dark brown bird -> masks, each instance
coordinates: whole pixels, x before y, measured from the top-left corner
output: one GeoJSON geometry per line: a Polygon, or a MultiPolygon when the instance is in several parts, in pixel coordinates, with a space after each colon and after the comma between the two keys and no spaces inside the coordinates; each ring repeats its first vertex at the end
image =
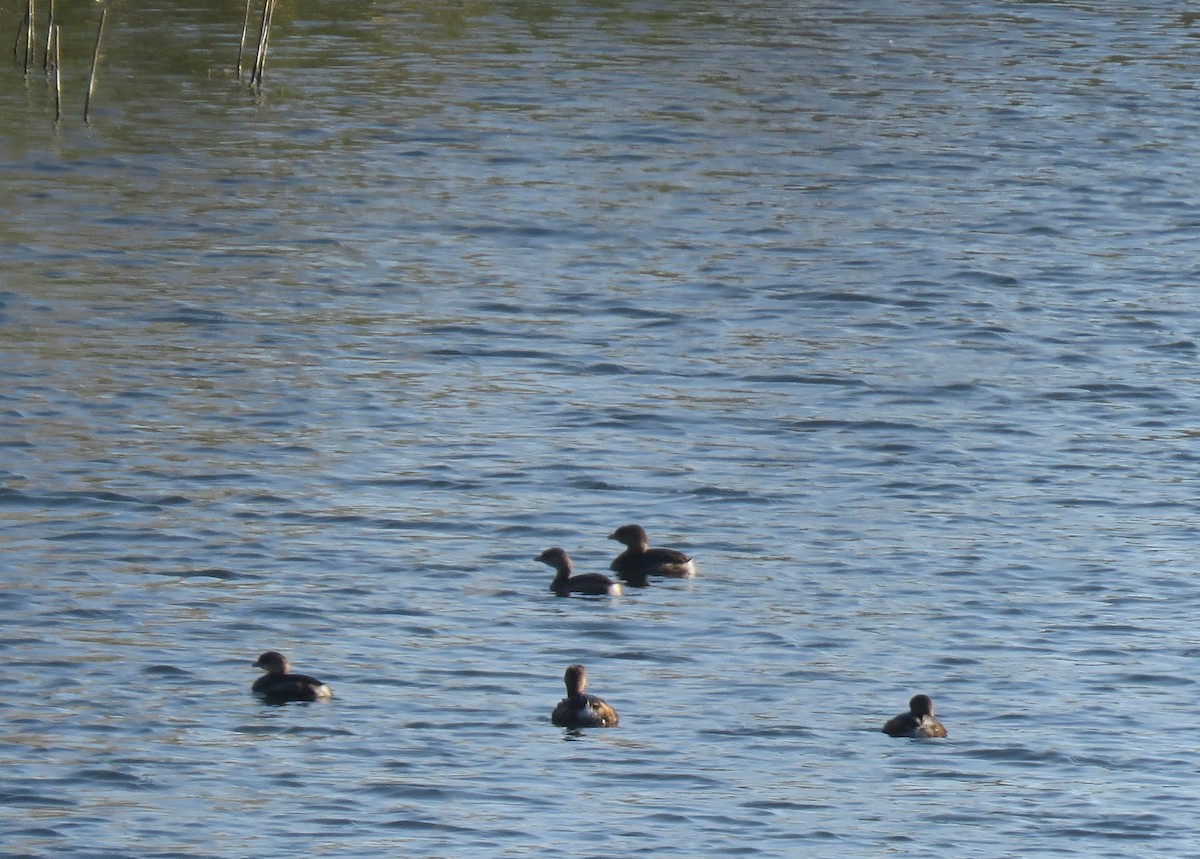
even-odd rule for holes
{"type": "Polygon", "coordinates": [[[551,720],[554,725],[568,728],[615,727],[618,723],[618,715],[612,707],[602,700],[585,692],[587,680],[584,666],[576,664],[568,667],[565,672],[564,679],[568,696],[558,703],[552,713],[551,720]]]}
{"type": "Polygon", "coordinates": [[[616,529],[608,538],[617,541],[626,546],[625,550],[612,561],[609,568],[622,578],[634,582],[652,575],[685,578],[694,576],[696,571],[692,558],[676,550],[663,548],[650,548],[646,532],[640,525],[628,524],[616,529]]]}
{"type": "Polygon", "coordinates": [[[887,721],[881,731],[893,737],[922,738],[947,738],[947,729],[935,718],[933,702],[928,695],[919,694],[912,697],[909,703],[909,712],[900,714],[887,721]]]}
{"type": "Polygon", "coordinates": [[[612,581],[608,576],[596,573],[588,573],[572,576],[572,561],[563,549],[555,547],[545,551],[535,559],[556,569],[556,575],[549,588],[559,596],[567,596],[573,593],[588,595],[606,595],[619,596],[622,592],[621,585],[612,581]]]}
{"type": "Polygon", "coordinates": [[[261,654],[253,665],[268,672],[253,682],[252,691],[263,699],[266,703],[279,704],[296,701],[309,702],[332,698],[332,692],[330,687],[314,677],[290,672],[290,666],[287,660],[281,653],[270,651],[261,654]]]}

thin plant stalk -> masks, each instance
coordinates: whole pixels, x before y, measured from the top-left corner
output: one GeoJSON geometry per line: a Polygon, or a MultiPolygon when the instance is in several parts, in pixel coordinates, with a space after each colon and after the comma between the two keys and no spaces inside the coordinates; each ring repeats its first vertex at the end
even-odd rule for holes
{"type": "MultiPolygon", "coordinates": [[[[62,112],[61,85],[61,45],[60,47],[61,34],[59,25],[52,25],[54,57],[55,93],[55,105],[56,111],[55,122],[58,123],[61,119],[62,112]]],[[[49,51],[49,45],[46,50],[49,51]]]]}
{"type": "Polygon", "coordinates": [[[55,21],[55,15],[54,0],[49,0],[49,15],[47,25],[47,33],[44,53],[43,70],[47,74],[50,70],[52,37],[56,26],[55,21]]]}
{"type": "Polygon", "coordinates": [[[260,60],[256,77],[256,84],[261,87],[263,75],[273,21],[276,0],[267,0],[270,10],[268,16],[266,30],[264,34],[261,59],[260,60]]]}
{"type": "Polygon", "coordinates": [[[272,24],[275,5],[275,0],[265,0],[263,16],[255,67],[251,77],[251,85],[261,86],[263,73],[269,40],[270,29],[272,24]]]}
{"type": "Polygon", "coordinates": [[[20,56],[20,49],[22,38],[26,33],[28,24],[29,10],[27,4],[25,13],[25,17],[23,17],[19,26],[16,31],[16,36],[14,40],[13,53],[13,62],[16,63],[20,56]]]}
{"type": "Polygon", "coordinates": [[[250,77],[251,84],[254,85],[259,71],[260,64],[263,60],[265,52],[265,43],[270,7],[270,0],[264,0],[260,24],[259,34],[254,65],[250,77]]]}
{"type": "Polygon", "coordinates": [[[246,0],[243,28],[239,45],[236,74],[239,81],[241,80],[243,71],[243,56],[250,18],[252,0],[246,0]]]}
{"type": "Polygon", "coordinates": [[[35,4],[34,0],[27,0],[26,27],[26,37],[24,57],[24,73],[28,76],[30,68],[32,56],[34,52],[35,28],[35,4]]]}
{"type": "Polygon", "coordinates": [[[89,120],[91,100],[94,94],[100,49],[106,20],[107,9],[102,9],[97,31],[97,35],[94,49],[87,93],[85,100],[84,113],[84,120],[86,124],[89,120]]]}

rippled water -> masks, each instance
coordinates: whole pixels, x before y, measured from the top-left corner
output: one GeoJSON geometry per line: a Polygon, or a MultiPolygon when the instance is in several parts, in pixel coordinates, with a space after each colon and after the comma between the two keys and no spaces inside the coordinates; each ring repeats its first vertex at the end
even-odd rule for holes
{"type": "MultiPolygon", "coordinates": [[[[1186,855],[1199,841],[1195,734],[1197,438],[1197,17],[1151,4],[1027,3],[298,3],[280,6],[263,91],[251,93],[232,76],[241,6],[112,3],[92,123],[79,117],[97,7],[64,2],[64,118],[58,125],[41,71],[0,70],[0,665],[0,839],[10,856],[535,855],[1186,855]],[[618,549],[604,535],[629,520],[697,558],[701,575],[605,599],[555,599],[539,551],[562,544],[583,571],[603,571],[618,549]],[[335,687],[331,705],[266,708],[249,697],[255,655],[273,647],[335,687]],[[577,660],[621,716],[620,728],[569,736],[548,724],[565,665],[577,660]],[[892,741],[877,731],[918,690],[933,694],[950,740],[892,741]]],[[[0,1],[0,35],[10,40],[21,13],[0,1]]]]}

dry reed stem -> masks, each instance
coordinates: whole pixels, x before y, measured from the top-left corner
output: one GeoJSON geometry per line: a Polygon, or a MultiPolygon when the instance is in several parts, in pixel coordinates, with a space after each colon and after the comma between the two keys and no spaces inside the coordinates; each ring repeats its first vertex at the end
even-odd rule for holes
{"type": "Polygon", "coordinates": [[[84,120],[86,124],[89,120],[91,100],[94,94],[100,49],[107,15],[107,9],[102,9],[97,31],[95,46],[93,54],[89,83],[84,108],[84,120]]]}
{"type": "MultiPolygon", "coordinates": [[[[60,44],[61,36],[60,26],[54,23],[51,30],[53,36],[54,58],[55,88],[55,106],[56,110],[55,123],[59,122],[62,114],[61,81],[61,48],[60,44]]],[[[48,44],[47,53],[51,49],[48,44]]]]}

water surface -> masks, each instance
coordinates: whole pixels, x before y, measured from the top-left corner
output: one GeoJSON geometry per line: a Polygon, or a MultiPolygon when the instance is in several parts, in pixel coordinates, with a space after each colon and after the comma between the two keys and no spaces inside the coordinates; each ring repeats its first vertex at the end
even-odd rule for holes
{"type": "MultiPolygon", "coordinates": [[[[92,122],[80,117],[97,5],[62,3],[65,111],[59,124],[41,72],[0,72],[0,653],[9,690],[0,706],[0,834],[11,856],[528,855],[784,856],[1181,855],[1195,845],[1195,578],[1197,152],[1195,17],[1150,5],[1015,3],[752,3],[289,3],[278,10],[263,89],[253,92],[232,74],[243,9],[234,4],[111,3],[92,122]],[[561,544],[585,571],[604,571],[618,547],[604,536],[629,520],[697,558],[701,575],[606,599],[555,599],[537,553],[561,544]],[[255,656],[277,648],[336,689],[330,706],[263,707],[247,695],[255,656]],[[566,665],[577,660],[621,716],[620,728],[567,736],[548,723],[566,665]],[[951,739],[933,743],[888,740],[877,728],[919,690],[933,695],[951,739]]],[[[20,11],[0,1],[0,34],[12,39],[20,11]]]]}

